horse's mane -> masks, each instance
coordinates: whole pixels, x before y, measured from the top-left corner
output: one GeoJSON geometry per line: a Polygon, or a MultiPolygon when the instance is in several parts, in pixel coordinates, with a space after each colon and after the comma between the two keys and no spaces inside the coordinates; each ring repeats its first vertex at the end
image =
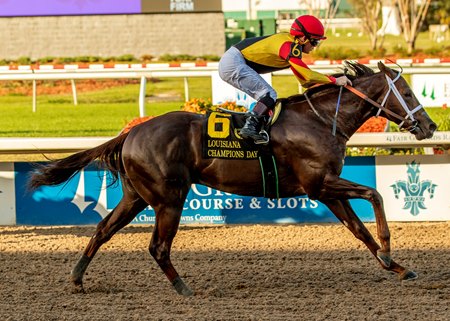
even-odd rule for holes
{"type": "MultiPolygon", "coordinates": [[[[364,65],[357,62],[349,61],[344,61],[343,64],[344,65],[343,72],[332,74],[333,77],[339,77],[345,74],[349,79],[353,81],[357,79],[370,76],[375,74],[374,70],[364,65]]],[[[305,100],[304,94],[307,94],[309,98],[316,93],[323,92],[329,89],[337,90],[337,86],[333,84],[325,84],[321,85],[315,86],[306,90],[303,94],[299,94],[288,97],[285,101],[292,102],[296,102],[305,100]]]]}

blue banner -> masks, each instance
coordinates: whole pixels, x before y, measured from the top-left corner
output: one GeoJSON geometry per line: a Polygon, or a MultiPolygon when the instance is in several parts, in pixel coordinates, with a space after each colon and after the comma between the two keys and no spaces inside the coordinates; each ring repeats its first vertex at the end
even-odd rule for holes
{"type": "MultiPolygon", "coordinates": [[[[75,225],[96,224],[110,212],[118,203],[122,196],[121,183],[111,184],[111,178],[109,173],[98,169],[93,165],[86,168],[64,184],[57,186],[44,186],[33,192],[27,192],[26,186],[29,175],[33,169],[30,163],[15,163],[16,224],[39,225],[75,225]]],[[[247,197],[221,192],[202,185],[193,185],[186,200],[180,224],[200,223],[205,224],[283,223],[324,222],[337,222],[335,216],[320,202],[309,199],[306,195],[275,200],[258,197],[247,197]]],[[[342,177],[355,182],[375,188],[375,157],[352,157],[346,159],[342,177]]],[[[352,206],[362,221],[374,221],[373,210],[369,202],[361,200],[351,200],[352,206]]],[[[150,206],[136,216],[132,223],[137,224],[154,224],[155,216],[153,210],[150,206]]]]}

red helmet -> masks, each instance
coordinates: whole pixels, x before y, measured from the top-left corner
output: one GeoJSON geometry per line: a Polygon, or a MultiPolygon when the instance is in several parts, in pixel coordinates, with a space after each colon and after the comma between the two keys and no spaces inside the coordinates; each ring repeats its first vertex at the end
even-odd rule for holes
{"type": "Polygon", "coordinates": [[[302,15],[295,19],[292,25],[290,30],[290,34],[296,37],[305,36],[309,39],[327,39],[324,35],[324,27],[320,21],[320,20],[313,16],[309,15],[302,15]]]}

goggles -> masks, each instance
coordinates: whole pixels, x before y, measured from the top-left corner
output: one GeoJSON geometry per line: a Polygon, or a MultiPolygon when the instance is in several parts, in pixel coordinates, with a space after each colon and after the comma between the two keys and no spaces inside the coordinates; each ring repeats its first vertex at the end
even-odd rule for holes
{"type": "Polygon", "coordinates": [[[310,38],[308,39],[310,43],[313,47],[317,47],[319,45],[321,41],[320,39],[310,38]]]}
{"type": "Polygon", "coordinates": [[[317,47],[322,39],[326,39],[327,38],[322,35],[318,35],[311,33],[308,32],[303,25],[297,18],[295,21],[295,22],[300,29],[299,29],[292,27],[291,29],[295,31],[300,32],[304,35],[313,47],[317,47]],[[313,38],[314,36],[320,38],[313,38]]]}

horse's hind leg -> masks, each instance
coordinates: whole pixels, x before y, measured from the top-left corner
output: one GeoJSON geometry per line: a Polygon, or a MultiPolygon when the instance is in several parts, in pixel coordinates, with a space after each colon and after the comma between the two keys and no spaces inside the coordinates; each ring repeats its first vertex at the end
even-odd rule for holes
{"type": "Polygon", "coordinates": [[[191,289],[186,285],[180,277],[172,264],[170,257],[172,242],[177,232],[180,220],[182,210],[182,206],[175,206],[161,205],[156,210],[156,221],[152,237],[149,248],[150,253],[163,271],[178,293],[185,296],[191,296],[193,293],[191,289]]]}
{"type": "Polygon", "coordinates": [[[132,221],[134,217],[148,205],[134,190],[129,184],[127,180],[123,178],[123,197],[119,203],[97,226],[96,231],[84,251],[83,254],[71,272],[71,279],[74,285],[76,291],[84,292],[82,282],[84,274],[87,269],[90,262],[100,247],[110,239],[118,231],[132,221]]]}
{"type": "Polygon", "coordinates": [[[326,200],[328,201],[323,201],[343,224],[353,233],[356,238],[362,241],[385,269],[395,272],[399,274],[400,279],[405,280],[418,278],[415,272],[406,269],[391,259],[387,259],[383,257],[380,257],[379,252],[380,247],[374,239],[371,234],[354,212],[348,200],[326,200]]]}

